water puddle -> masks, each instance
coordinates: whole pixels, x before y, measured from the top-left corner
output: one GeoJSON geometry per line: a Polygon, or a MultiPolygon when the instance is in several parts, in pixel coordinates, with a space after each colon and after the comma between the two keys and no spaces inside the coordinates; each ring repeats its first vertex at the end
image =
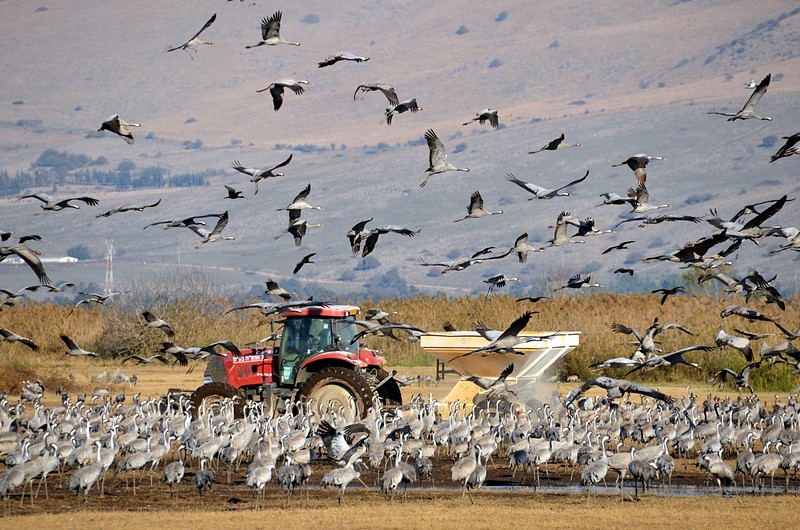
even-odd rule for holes
{"type": "MultiPolygon", "coordinates": [[[[538,493],[550,495],[585,495],[622,496],[619,487],[614,485],[592,487],[575,485],[566,485],[562,486],[544,485],[536,488],[526,485],[493,484],[495,485],[484,485],[484,489],[496,491],[508,491],[538,493]]],[[[700,485],[675,484],[671,486],[662,485],[652,486],[645,493],[639,490],[640,496],[675,497],[689,497],[720,496],[720,489],[716,484],[700,485]]],[[[785,494],[783,486],[764,487],[763,492],[758,491],[754,493],[751,487],[731,486],[722,488],[722,497],[745,496],[768,494],[785,494]]],[[[635,490],[633,486],[628,487],[627,482],[624,490],[626,498],[635,496],[635,490]]]]}

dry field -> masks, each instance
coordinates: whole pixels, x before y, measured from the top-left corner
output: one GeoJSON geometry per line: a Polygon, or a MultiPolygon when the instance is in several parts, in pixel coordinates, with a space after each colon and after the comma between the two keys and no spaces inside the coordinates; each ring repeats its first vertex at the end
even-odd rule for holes
{"type": "Polygon", "coordinates": [[[498,529],[528,527],[549,528],[618,528],[622,526],[669,528],[785,529],[793,526],[797,502],[796,496],[734,497],[645,497],[637,503],[621,502],[618,497],[602,497],[588,501],[584,495],[549,495],[526,492],[480,492],[474,496],[474,505],[454,491],[409,491],[407,500],[396,499],[391,503],[374,492],[364,492],[355,488],[347,493],[344,506],[337,506],[334,492],[313,491],[307,501],[303,497],[287,510],[283,495],[271,491],[261,511],[253,511],[250,495],[239,487],[236,496],[249,502],[233,504],[223,489],[201,502],[193,491],[183,499],[173,502],[166,499],[149,499],[136,507],[112,511],[99,508],[98,503],[84,509],[74,497],[64,499],[59,513],[7,517],[2,521],[5,528],[23,529],[60,528],[65,530],[89,528],[120,529],[133,525],[137,528],[346,528],[489,528],[498,529]]]}

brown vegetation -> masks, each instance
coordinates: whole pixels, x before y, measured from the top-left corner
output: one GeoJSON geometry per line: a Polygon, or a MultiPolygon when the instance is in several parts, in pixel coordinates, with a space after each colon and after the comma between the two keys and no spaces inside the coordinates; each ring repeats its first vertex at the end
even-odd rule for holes
{"type": "MultiPolygon", "coordinates": [[[[0,389],[17,392],[21,380],[41,378],[50,389],[60,385],[68,389],[77,389],[87,380],[80,375],[98,365],[90,359],[65,360],[59,333],[67,333],[82,346],[116,362],[133,353],[151,355],[167,337],[157,329],[145,329],[140,310],[150,309],[172,325],[176,332],[175,343],[185,347],[203,345],[225,338],[241,346],[270,334],[269,324],[254,310],[225,313],[232,306],[226,296],[206,294],[216,292],[208,285],[198,291],[198,283],[189,286],[178,283],[171,292],[163,292],[147,298],[160,301],[147,305],[136,288],[128,296],[128,303],[87,308],[84,304],[67,317],[71,308],[47,303],[31,303],[3,311],[3,326],[29,337],[41,346],[41,352],[34,354],[21,344],[0,344],[0,389]],[[190,291],[199,294],[180,296],[190,291]]],[[[528,328],[532,330],[581,331],[580,346],[561,363],[561,377],[575,374],[586,380],[593,374],[588,365],[606,358],[631,355],[635,347],[625,343],[632,337],[611,332],[611,324],[618,321],[643,332],[657,316],[662,323],[677,322],[689,328],[694,335],[671,333],[660,335],[662,349],[669,351],[695,344],[714,345],[714,338],[720,326],[731,332],[734,327],[757,332],[776,333],[775,325],[764,322],[748,322],[734,315],[723,321],[718,313],[733,301],[701,296],[682,296],[670,298],[662,307],[656,301],[657,295],[596,293],[588,296],[552,298],[531,306],[529,302],[516,302],[506,295],[449,298],[443,295],[378,301],[355,301],[363,310],[379,306],[385,310],[399,312],[393,319],[434,331],[441,331],[443,321],[451,321],[458,329],[470,329],[478,319],[495,328],[502,329],[527,309],[538,311],[528,328]]],[[[701,371],[687,367],[643,373],[636,377],[647,381],[678,382],[704,382],[721,367],[741,368],[746,362],[738,351],[715,349],[709,352],[693,352],[690,358],[701,365],[701,371]]],[[[430,366],[434,362],[416,343],[369,336],[365,341],[368,346],[381,350],[391,366],[430,366]]],[[[788,365],[777,365],[770,369],[754,371],[751,380],[756,390],[789,390],[797,384],[788,365]]],[[[778,317],[787,328],[794,329],[800,324],[800,314],[791,300],[783,313],[752,300],[751,305],[764,313],[778,317]]],[[[779,342],[781,336],[765,338],[770,345],[779,342]]]]}

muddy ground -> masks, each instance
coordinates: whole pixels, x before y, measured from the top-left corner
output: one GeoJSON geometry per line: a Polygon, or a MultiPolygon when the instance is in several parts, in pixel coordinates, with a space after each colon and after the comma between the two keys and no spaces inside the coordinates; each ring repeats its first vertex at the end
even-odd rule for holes
{"type": "MultiPolygon", "coordinates": [[[[200,496],[193,482],[194,466],[187,465],[187,471],[176,495],[171,497],[169,488],[161,482],[163,467],[153,472],[136,473],[136,494],[132,491],[133,473],[113,475],[113,469],[107,474],[104,495],[97,489],[90,490],[88,507],[93,510],[118,511],[197,510],[251,510],[257,507],[253,492],[245,485],[246,466],[232,472],[229,485],[225,466],[214,470],[215,477],[212,489],[200,496]]],[[[49,478],[49,498],[45,497],[44,487],[32,502],[28,493],[22,505],[19,490],[11,495],[6,506],[6,515],[43,514],[87,509],[82,498],[68,491],[60,477],[56,473],[49,478]]],[[[292,499],[288,500],[286,492],[279,489],[274,479],[266,486],[262,508],[282,508],[291,507],[337,505],[337,491],[323,489],[320,485],[322,475],[331,468],[329,463],[321,461],[313,464],[308,487],[296,491],[292,499]]],[[[654,483],[645,495],[670,496],[720,496],[716,481],[709,482],[704,471],[696,467],[693,461],[678,460],[670,487],[664,481],[654,483]]],[[[429,500],[460,493],[460,484],[451,481],[452,458],[435,458],[433,480],[409,485],[405,494],[405,501],[429,500]]],[[[506,467],[505,459],[498,457],[494,463],[488,463],[488,476],[484,487],[488,491],[499,491],[517,494],[537,493],[532,472],[526,478],[520,469],[512,481],[512,471],[506,467]]],[[[588,495],[588,488],[578,488],[580,469],[576,469],[572,478],[569,470],[551,464],[548,468],[549,479],[543,469],[538,493],[588,495]]],[[[366,469],[361,477],[366,486],[356,481],[349,486],[343,496],[347,505],[381,498],[376,472],[366,469]]],[[[592,489],[592,495],[619,495],[619,489],[613,487],[616,474],[609,471],[607,488],[592,489]]],[[[750,482],[744,488],[723,487],[723,494],[753,495],[750,482]]],[[[783,473],[778,471],[774,491],[782,494],[784,486],[783,473]]],[[[629,477],[626,481],[625,498],[631,500],[635,487],[629,477]]],[[[800,483],[794,478],[790,483],[790,492],[797,493],[800,483]]],[[[402,501],[402,490],[395,495],[395,502],[402,501]]],[[[471,495],[478,497],[484,493],[474,490],[471,495]]]]}

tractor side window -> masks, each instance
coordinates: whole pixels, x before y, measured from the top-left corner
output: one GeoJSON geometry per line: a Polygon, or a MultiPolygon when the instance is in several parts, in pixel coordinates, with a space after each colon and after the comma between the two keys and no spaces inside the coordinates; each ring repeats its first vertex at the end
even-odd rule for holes
{"type": "Polygon", "coordinates": [[[282,353],[286,353],[296,355],[305,354],[307,347],[308,329],[310,325],[310,321],[306,319],[290,318],[285,321],[283,335],[281,343],[281,347],[282,353]]]}
{"type": "Polygon", "coordinates": [[[349,318],[337,321],[335,342],[337,345],[336,349],[353,353],[358,353],[360,346],[359,341],[351,342],[357,333],[357,329],[354,321],[354,317],[347,317],[349,318]]]}

